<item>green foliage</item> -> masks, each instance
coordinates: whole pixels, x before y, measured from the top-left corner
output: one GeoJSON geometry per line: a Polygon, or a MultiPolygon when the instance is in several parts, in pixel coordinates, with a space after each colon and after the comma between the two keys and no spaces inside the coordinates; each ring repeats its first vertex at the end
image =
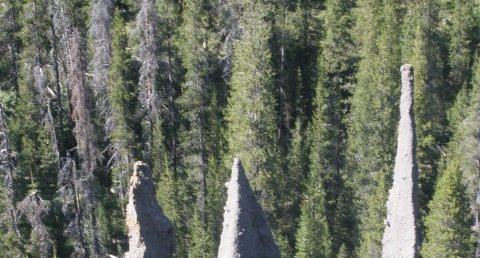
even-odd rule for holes
{"type": "Polygon", "coordinates": [[[364,0],[358,2],[357,18],[358,16],[357,31],[361,48],[359,69],[356,75],[358,81],[354,88],[351,100],[351,112],[349,116],[348,127],[349,140],[348,147],[348,156],[349,170],[354,179],[360,200],[360,208],[362,212],[366,206],[366,199],[374,192],[372,179],[381,173],[391,175],[394,159],[396,127],[398,120],[399,79],[400,53],[398,42],[400,38],[399,23],[400,16],[399,11],[399,1],[392,1],[364,0]]]}
{"type": "Polygon", "coordinates": [[[401,16],[400,1],[363,0],[358,2],[356,36],[361,47],[359,69],[356,75],[357,80],[351,100],[351,110],[348,123],[348,146],[347,155],[348,163],[347,170],[351,176],[358,200],[357,206],[359,214],[362,219],[361,232],[362,241],[361,246],[363,257],[378,257],[380,254],[370,251],[375,251],[381,241],[383,231],[384,199],[393,169],[396,144],[396,129],[398,122],[398,102],[400,93],[399,80],[399,71],[401,54],[399,42],[401,34],[399,29],[401,16]],[[376,184],[374,180],[380,178],[388,181],[376,184]]]}
{"type": "Polygon", "coordinates": [[[321,54],[319,58],[318,79],[312,124],[309,132],[312,149],[310,157],[311,163],[310,170],[321,177],[324,185],[326,202],[325,211],[332,236],[334,255],[339,250],[340,246],[346,239],[337,231],[338,227],[348,226],[334,223],[338,222],[337,216],[341,216],[337,211],[344,184],[343,179],[343,169],[345,165],[346,133],[345,118],[348,108],[345,99],[350,96],[350,88],[354,81],[354,75],[356,71],[356,60],[353,41],[350,31],[353,24],[351,12],[353,5],[352,1],[327,1],[325,17],[325,37],[321,42],[321,54]]]}
{"type": "Polygon", "coordinates": [[[53,255],[65,257],[85,251],[92,256],[109,254],[121,256],[128,246],[124,223],[128,181],[133,161],[141,158],[151,166],[156,194],[165,214],[175,223],[177,257],[214,257],[219,243],[228,169],[234,156],[241,158],[256,196],[265,210],[277,243],[284,257],[380,257],[385,205],[393,167],[399,103],[401,62],[412,63],[415,69],[415,112],[417,129],[421,211],[427,230],[422,254],[426,257],[469,256],[474,248],[471,215],[478,216],[478,142],[480,90],[480,66],[474,54],[479,42],[479,3],[475,0],[324,0],[253,0],[231,1],[201,0],[66,0],[50,1],[0,0],[0,101],[6,112],[12,148],[9,159],[15,161],[14,186],[17,199],[13,201],[4,193],[9,186],[3,184],[0,188],[0,248],[6,256],[34,255],[39,242],[24,215],[19,220],[20,235],[16,234],[7,210],[34,190],[43,200],[53,202],[51,213],[45,221],[49,237],[54,240],[53,255]],[[88,162],[97,164],[95,171],[60,169],[88,162]],[[98,156],[85,154],[94,147],[99,149],[98,156]],[[103,44],[91,39],[95,33],[103,44]],[[458,245],[442,252],[450,243],[458,245]],[[87,119],[77,120],[85,111],[87,119]]]}
{"type": "Polygon", "coordinates": [[[452,162],[447,168],[440,178],[436,187],[436,190],[432,200],[429,205],[430,213],[425,219],[426,233],[426,237],[421,250],[422,256],[426,258],[433,257],[473,257],[473,232],[471,229],[472,217],[470,211],[468,198],[466,192],[466,187],[463,185],[458,163],[452,162]]]}
{"type": "Polygon", "coordinates": [[[115,9],[113,23],[111,63],[109,70],[108,98],[111,106],[111,124],[106,125],[112,127],[109,140],[113,145],[114,163],[112,169],[113,186],[121,192],[121,196],[124,196],[126,192],[126,186],[128,182],[128,175],[131,168],[133,155],[136,151],[138,152],[132,126],[134,122],[133,118],[135,113],[135,100],[136,96],[134,88],[135,82],[132,73],[133,67],[131,57],[128,48],[128,40],[124,22],[119,9],[115,9]]]}
{"type": "Polygon", "coordinates": [[[297,242],[296,246],[297,252],[295,256],[297,258],[331,257],[332,247],[331,236],[329,232],[326,214],[325,213],[325,195],[320,177],[318,175],[312,174],[309,180],[304,201],[302,205],[302,209],[300,218],[299,229],[297,235],[297,242]]]}
{"type": "Polygon", "coordinates": [[[207,258],[216,256],[215,251],[217,247],[212,244],[214,243],[209,232],[205,230],[206,226],[201,224],[205,223],[201,221],[200,216],[195,213],[192,220],[191,224],[190,229],[192,233],[192,238],[191,245],[188,252],[188,258],[207,258]]]}
{"type": "Polygon", "coordinates": [[[447,139],[446,117],[444,96],[447,88],[442,72],[443,71],[444,63],[441,58],[442,49],[439,43],[442,38],[438,28],[438,16],[439,8],[435,1],[427,0],[422,0],[410,5],[410,11],[406,18],[410,24],[407,23],[406,27],[412,30],[411,37],[405,36],[404,41],[411,43],[411,48],[408,53],[403,54],[408,56],[407,59],[414,67],[414,106],[417,140],[417,157],[419,168],[422,173],[419,174],[420,188],[420,207],[422,214],[426,214],[427,204],[432,196],[434,190],[433,187],[435,183],[441,151],[445,146],[447,139]]]}
{"type": "Polygon", "coordinates": [[[360,242],[360,246],[358,250],[358,256],[364,258],[377,258],[381,257],[382,251],[382,240],[385,226],[384,223],[387,214],[385,205],[388,197],[387,193],[388,187],[384,174],[379,174],[376,178],[378,183],[373,194],[369,199],[367,203],[367,212],[361,219],[361,231],[362,233],[360,242]]]}
{"type": "Polygon", "coordinates": [[[257,1],[246,1],[245,8],[241,22],[245,29],[244,33],[239,41],[235,45],[234,60],[230,94],[226,116],[228,123],[228,137],[229,149],[228,164],[234,156],[241,158],[253,189],[257,194],[260,202],[267,208],[267,212],[272,212],[275,198],[269,191],[275,190],[273,180],[279,177],[274,175],[277,171],[278,151],[276,135],[276,117],[272,70],[270,62],[271,54],[268,43],[271,33],[270,25],[265,20],[267,6],[257,1]]]}

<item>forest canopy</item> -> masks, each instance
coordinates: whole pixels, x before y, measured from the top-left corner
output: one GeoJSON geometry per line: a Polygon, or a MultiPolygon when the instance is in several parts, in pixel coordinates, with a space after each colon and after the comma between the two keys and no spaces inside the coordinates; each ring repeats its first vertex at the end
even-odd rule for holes
{"type": "Polygon", "coordinates": [[[225,183],[229,180],[233,159],[240,158],[256,199],[263,210],[282,257],[310,258],[325,257],[381,257],[389,191],[392,187],[400,119],[401,65],[413,65],[414,153],[418,170],[417,229],[419,254],[423,257],[476,257],[480,252],[480,0],[79,0],[0,0],[0,249],[6,257],[121,257],[129,251],[126,207],[129,200],[129,182],[135,162],[142,160],[151,170],[156,200],[174,228],[175,257],[216,257],[221,237],[224,206],[228,198],[225,183]]]}

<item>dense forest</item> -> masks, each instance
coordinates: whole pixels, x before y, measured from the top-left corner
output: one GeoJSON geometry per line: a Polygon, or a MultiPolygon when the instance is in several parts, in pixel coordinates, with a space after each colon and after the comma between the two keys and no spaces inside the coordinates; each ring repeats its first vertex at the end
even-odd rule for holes
{"type": "Polygon", "coordinates": [[[400,115],[401,65],[408,63],[414,67],[414,106],[418,171],[418,226],[421,257],[480,257],[480,0],[29,0],[0,0],[0,248],[2,257],[120,257],[129,250],[125,221],[129,179],[136,161],[143,161],[151,167],[157,201],[175,228],[175,257],[216,257],[221,235],[226,189],[234,157],[240,158],[256,198],[263,208],[282,257],[310,258],[323,257],[381,257],[389,190],[392,186],[400,115]]]}

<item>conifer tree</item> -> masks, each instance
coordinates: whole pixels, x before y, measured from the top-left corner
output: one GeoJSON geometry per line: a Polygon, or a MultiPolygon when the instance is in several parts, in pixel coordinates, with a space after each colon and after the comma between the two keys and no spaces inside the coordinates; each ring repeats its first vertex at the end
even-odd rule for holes
{"type": "Polygon", "coordinates": [[[49,25],[51,21],[47,13],[47,4],[42,2],[33,2],[25,4],[22,14],[24,18],[22,22],[21,38],[25,45],[21,57],[22,64],[19,85],[19,96],[20,102],[16,109],[17,116],[11,125],[14,136],[16,148],[21,154],[18,161],[19,177],[19,188],[20,198],[24,197],[29,190],[39,191],[44,198],[49,198],[53,196],[56,180],[56,172],[59,161],[55,128],[50,106],[52,96],[49,92],[51,65],[48,54],[50,49],[49,34],[49,25]],[[28,177],[28,182],[22,181],[28,177]]]}
{"type": "MultiPolygon", "coordinates": [[[[280,183],[277,187],[284,189],[284,193],[280,196],[278,198],[279,203],[282,203],[282,208],[284,215],[279,222],[280,232],[284,233],[284,241],[288,241],[285,244],[289,246],[289,248],[281,248],[282,251],[294,250],[295,242],[295,235],[297,231],[298,223],[298,219],[300,215],[300,209],[309,172],[309,160],[310,146],[307,138],[308,132],[304,121],[303,123],[300,118],[297,118],[294,132],[292,134],[292,140],[287,159],[288,176],[282,177],[280,183]]],[[[286,255],[292,256],[291,254],[283,254],[286,255]]]]}
{"type": "MultiPolygon", "coordinates": [[[[197,232],[203,230],[202,234],[209,235],[208,240],[212,242],[214,233],[220,231],[222,204],[222,198],[216,198],[217,188],[223,184],[215,181],[226,178],[217,174],[222,171],[212,166],[213,157],[220,160],[224,142],[220,126],[223,119],[220,115],[221,101],[218,101],[225,86],[221,77],[222,70],[219,65],[218,55],[219,43],[215,33],[216,27],[213,18],[215,14],[214,6],[209,1],[199,0],[186,2],[182,15],[183,19],[180,35],[183,43],[180,47],[182,55],[182,64],[186,71],[181,95],[179,99],[179,106],[183,125],[180,129],[180,152],[182,153],[181,168],[194,188],[198,190],[190,207],[194,207],[197,218],[193,218],[194,222],[198,220],[195,225],[202,228],[196,228],[197,232]]],[[[194,234],[192,241],[200,241],[205,244],[197,244],[196,253],[201,252],[198,248],[219,245],[212,243],[205,243],[205,235],[198,240],[194,234]]],[[[205,256],[214,256],[211,249],[203,251],[205,256]]]]}
{"type": "Polygon", "coordinates": [[[123,15],[125,10],[115,9],[113,21],[111,62],[108,73],[109,81],[107,91],[108,103],[111,107],[108,115],[110,116],[106,122],[106,127],[107,136],[111,144],[111,156],[109,163],[112,173],[112,188],[118,196],[118,202],[123,213],[123,208],[127,200],[127,186],[134,155],[138,149],[136,145],[136,140],[132,126],[135,122],[133,118],[135,117],[135,81],[132,66],[133,66],[131,56],[128,50],[128,40],[123,15]]]}
{"type": "Polygon", "coordinates": [[[444,65],[441,59],[441,37],[438,28],[438,6],[435,1],[429,0],[421,0],[411,3],[409,15],[405,18],[411,24],[407,24],[406,27],[411,26],[412,32],[407,31],[404,40],[405,46],[411,42],[411,49],[403,54],[407,56],[406,61],[410,62],[415,68],[414,79],[415,83],[414,94],[414,107],[417,138],[417,158],[421,173],[419,174],[420,188],[420,209],[422,213],[426,212],[426,205],[432,195],[438,168],[438,164],[441,151],[447,141],[445,104],[443,96],[447,89],[442,73],[444,65]]]}
{"type": "Polygon", "coordinates": [[[302,204],[301,214],[297,236],[297,242],[296,246],[297,252],[295,256],[297,258],[332,257],[332,247],[331,236],[329,232],[327,218],[325,212],[325,195],[322,181],[319,174],[313,171],[310,176],[306,191],[305,198],[302,204]]]}
{"type": "Polygon", "coordinates": [[[447,26],[441,30],[449,37],[448,54],[448,73],[447,82],[449,86],[446,93],[447,104],[451,106],[448,113],[449,124],[453,132],[465,117],[469,116],[466,110],[468,110],[468,95],[471,88],[470,80],[473,72],[474,54],[475,47],[478,43],[480,39],[477,32],[479,28],[478,24],[479,16],[475,11],[478,7],[478,2],[465,0],[467,1],[455,1],[445,7],[442,13],[444,19],[448,21],[447,26]]]}
{"type": "MultiPolygon", "coordinates": [[[[368,245],[382,242],[383,226],[369,225],[365,223],[381,224],[384,217],[378,211],[385,208],[384,203],[378,202],[372,203],[371,199],[374,195],[385,196],[393,169],[396,127],[398,119],[399,79],[400,74],[398,70],[401,61],[399,41],[400,37],[399,25],[400,17],[400,1],[363,0],[358,2],[357,19],[357,36],[361,47],[359,69],[356,76],[357,80],[351,100],[351,112],[349,116],[348,129],[349,140],[347,153],[348,163],[348,170],[353,179],[358,199],[357,207],[360,217],[372,218],[363,222],[360,229],[363,239],[367,235],[373,237],[372,241],[363,241],[361,245],[368,245]],[[380,189],[374,189],[379,187],[374,180],[381,177],[387,178],[387,187],[383,187],[383,195],[379,193],[380,189]],[[380,205],[369,209],[365,208],[372,205],[380,205]],[[375,211],[374,215],[369,213],[375,211]]],[[[378,246],[374,247],[362,246],[365,250],[378,249],[378,246]]],[[[381,246],[378,253],[366,257],[378,257],[381,252],[381,246]]]]}
{"type": "MultiPolygon", "coordinates": [[[[474,217],[473,222],[473,227],[475,234],[479,234],[479,222],[480,212],[478,207],[479,189],[480,178],[478,176],[478,158],[480,154],[478,146],[478,131],[480,127],[479,111],[480,109],[480,62],[477,54],[475,58],[474,71],[471,83],[472,87],[466,99],[469,99],[462,105],[467,106],[465,113],[468,114],[458,125],[457,129],[448,147],[447,164],[447,169],[454,165],[462,177],[462,181],[466,187],[466,192],[469,200],[471,211],[474,217]]],[[[476,242],[476,254],[480,253],[480,242],[477,237],[476,242]]]]}
{"type": "Polygon", "coordinates": [[[0,3],[2,6],[0,13],[1,20],[0,25],[0,75],[0,84],[3,90],[12,90],[16,92],[18,91],[19,70],[18,58],[18,53],[20,49],[20,41],[17,33],[20,28],[20,23],[19,14],[23,1],[3,0],[0,3]]]}
{"type": "Polygon", "coordinates": [[[321,43],[321,54],[319,58],[319,76],[316,89],[315,107],[312,124],[309,132],[312,147],[310,159],[311,163],[310,169],[321,176],[325,193],[325,211],[332,237],[334,254],[339,250],[340,246],[345,239],[341,239],[334,226],[337,215],[342,216],[336,212],[340,196],[343,190],[343,170],[345,163],[346,136],[345,117],[347,109],[346,98],[350,95],[349,88],[354,82],[354,76],[356,69],[356,58],[353,51],[354,46],[350,31],[353,24],[352,17],[350,12],[353,6],[353,1],[347,0],[345,1],[327,1],[325,17],[325,37],[321,43]]]}
{"type": "Polygon", "coordinates": [[[356,187],[358,187],[360,200],[364,208],[367,197],[374,191],[372,179],[379,173],[391,174],[394,158],[396,125],[398,115],[399,77],[398,67],[400,67],[400,50],[398,44],[400,33],[398,29],[399,25],[399,1],[362,0],[358,2],[357,19],[358,17],[357,31],[361,48],[359,70],[356,76],[358,81],[355,86],[351,100],[351,110],[349,121],[349,140],[348,149],[349,169],[354,177],[356,187]]]}
{"type": "Polygon", "coordinates": [[[426,235],[421,251],[422,257],[430,258],[431,257],[473,257],[473,236],[471,228],[472,218],[465,186],[463,185],[461,173],[459,169],[459,164],[452,161],[441,176],[436,187],[436,190],[432,200],[429,204],[430,212],[425,219],[426,235]]]}
{"type": "Polygon", "coordinates": [[[378,184],[375,188],[375,192],[369,197],[367,204],[367,212],[361,219],[361,233],[360,245],[357,253],[359,257],[365,258],[370,257],[381,257],[382,253],[382,239],[384,231],[384,221],[386,217],[386,210],[385,206],[388,196],[387,190],[388,192],[389,187],[386,182],[384,173],[377,175],[377,180],[378,184]]]}
{"type": "MultiPolygon", "coordinates": [[[[286,77],[283,83],[286,83],[286,96],[289,107],[285,110],[290,110],[289,120],[291,124],[299,116],[309,120],[312,118],[314,93],[318,76],[318,57],[320,50],[319,42],[322,36],[324,36],[324,26],[321,13],[325,8],[325,1],[299,0],[301,1],[276,1],[283,4],[284,10],[280,9],[278,12],[285,12],[286,16],[282,22],[284,22],[283,29],[279,31],[284,39],[285,44],[284,55],[284,73],[286,77]]],[[[294,125],[290,124],[291,128],[294,125]]]]}
{"type": "Polygon", "coordinates": [[[0,146],[3,152],[0,152],[0,178],[3,182],[0,188],[0,195],[3,199],[0,203],[0,231],[1,229],[0,246],[6,255],[16,255],[22,252],[22,244],[18,224],[16,203],[17,205],[17,189],[15,179],[16,169],[12,154],[12,149],[9,132],[7,127],[5,111],[3,106],[0,106],[0,146]]]}
{"type": "Polygon", "coordinates": [[[281,177],[278,168],[278,151],[276,133],[276,120],[274,91],[272,78],[271,57],[268,41],[271,35],[270,25],[265,20],[268,6],[258,1],[244,1],[244,11],[241,21],[241,25],[244,29],[244,33],[239,41],[235,44],[231,88],[226,117],[228,122],[228,134],[229,154],[227,158],[240,157],[247,172],[248,170],[251,184],[258,197],[259,202],[263,205],[268,214],[272,215],[275,197],[272,191],[277,190],[274,186],[274,179],[281,177]]]}
{"type": "Polygon", "coordinates": [[[114,144],[114,151],[111,158],[114,160],[113,168],[114,180],[119,186],[121,192],[126,194],[126,176],[128,173],[133,154],[135,150],[135,138],[133,134],[132,126],[135,109],[134,98],[136,97],[134,89],[134,82],[131,56],[128,50],[128,41],[127,34],[125,30],[125,23],[122,16],[122,10],[116,9],[114,15],[113,23],[112,54],[112,62],[109,71],[109,101],[111,104],[111,124],[106,126],[112,126],[111,142],[114,144]]]}
{"type": "Polygon", "coordinates": [[[451,15],[449,21],[451,25],[448,29],[449,43],[449,49],[448,64],[449,68],[448,81],[449,87],[446,92],[447,98],[450,102],[457,92],[468,84],[470,80],[472,72],[472,66],[475,46],[480,38],[477,34],[479,28],[477,15],[475,11],[479,4],[472,0],[463,0],[459,1],[451,1],[451,15]]]}

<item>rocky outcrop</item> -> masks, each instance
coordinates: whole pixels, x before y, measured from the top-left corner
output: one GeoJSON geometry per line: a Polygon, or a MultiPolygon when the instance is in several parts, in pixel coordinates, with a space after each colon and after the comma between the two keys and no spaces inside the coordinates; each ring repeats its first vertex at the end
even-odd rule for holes
{"type": "Polygon", "coordinates": [[[228,190],[228,197],[224,211],[224,218],[223,227],[218,254],[218,258],[279,258],[280,254],[279,250],[273,238],[269,224],[261,207],[255,197],[247,179],[243,168],[239,159],[235,157],[230,181],[226,183],[228,190]]]}
{"type": "Polygon", "coordinates": [[[387,216],[383,240],[382,257],[418,257],[418,238],[416,224],[417,226],[418,203],[417,197],[418,191],[418,182],[417,177],[418,171],[416,159],[416,141],[415,126],[413,108],[413,69],[412,65],[406,64],[401,67],[402,87],[400,106],[400,119],[398,133],[398,139],[392,188],[390,189],[387,204],[387,216]]]}
{"type": "Polygon", "coordinates": [[[160,206],[156,201],[154,193],[154,187],[149,166],[139,161],[134,164],[134,171],[129,183],[129,201],[126,208],[126,222],[128,231],[129,243],[129,251],[125,254],[125,258],[155,258],[172,257],[174,250],[174,228],[172,224],[164,214],[160,206]]]}

